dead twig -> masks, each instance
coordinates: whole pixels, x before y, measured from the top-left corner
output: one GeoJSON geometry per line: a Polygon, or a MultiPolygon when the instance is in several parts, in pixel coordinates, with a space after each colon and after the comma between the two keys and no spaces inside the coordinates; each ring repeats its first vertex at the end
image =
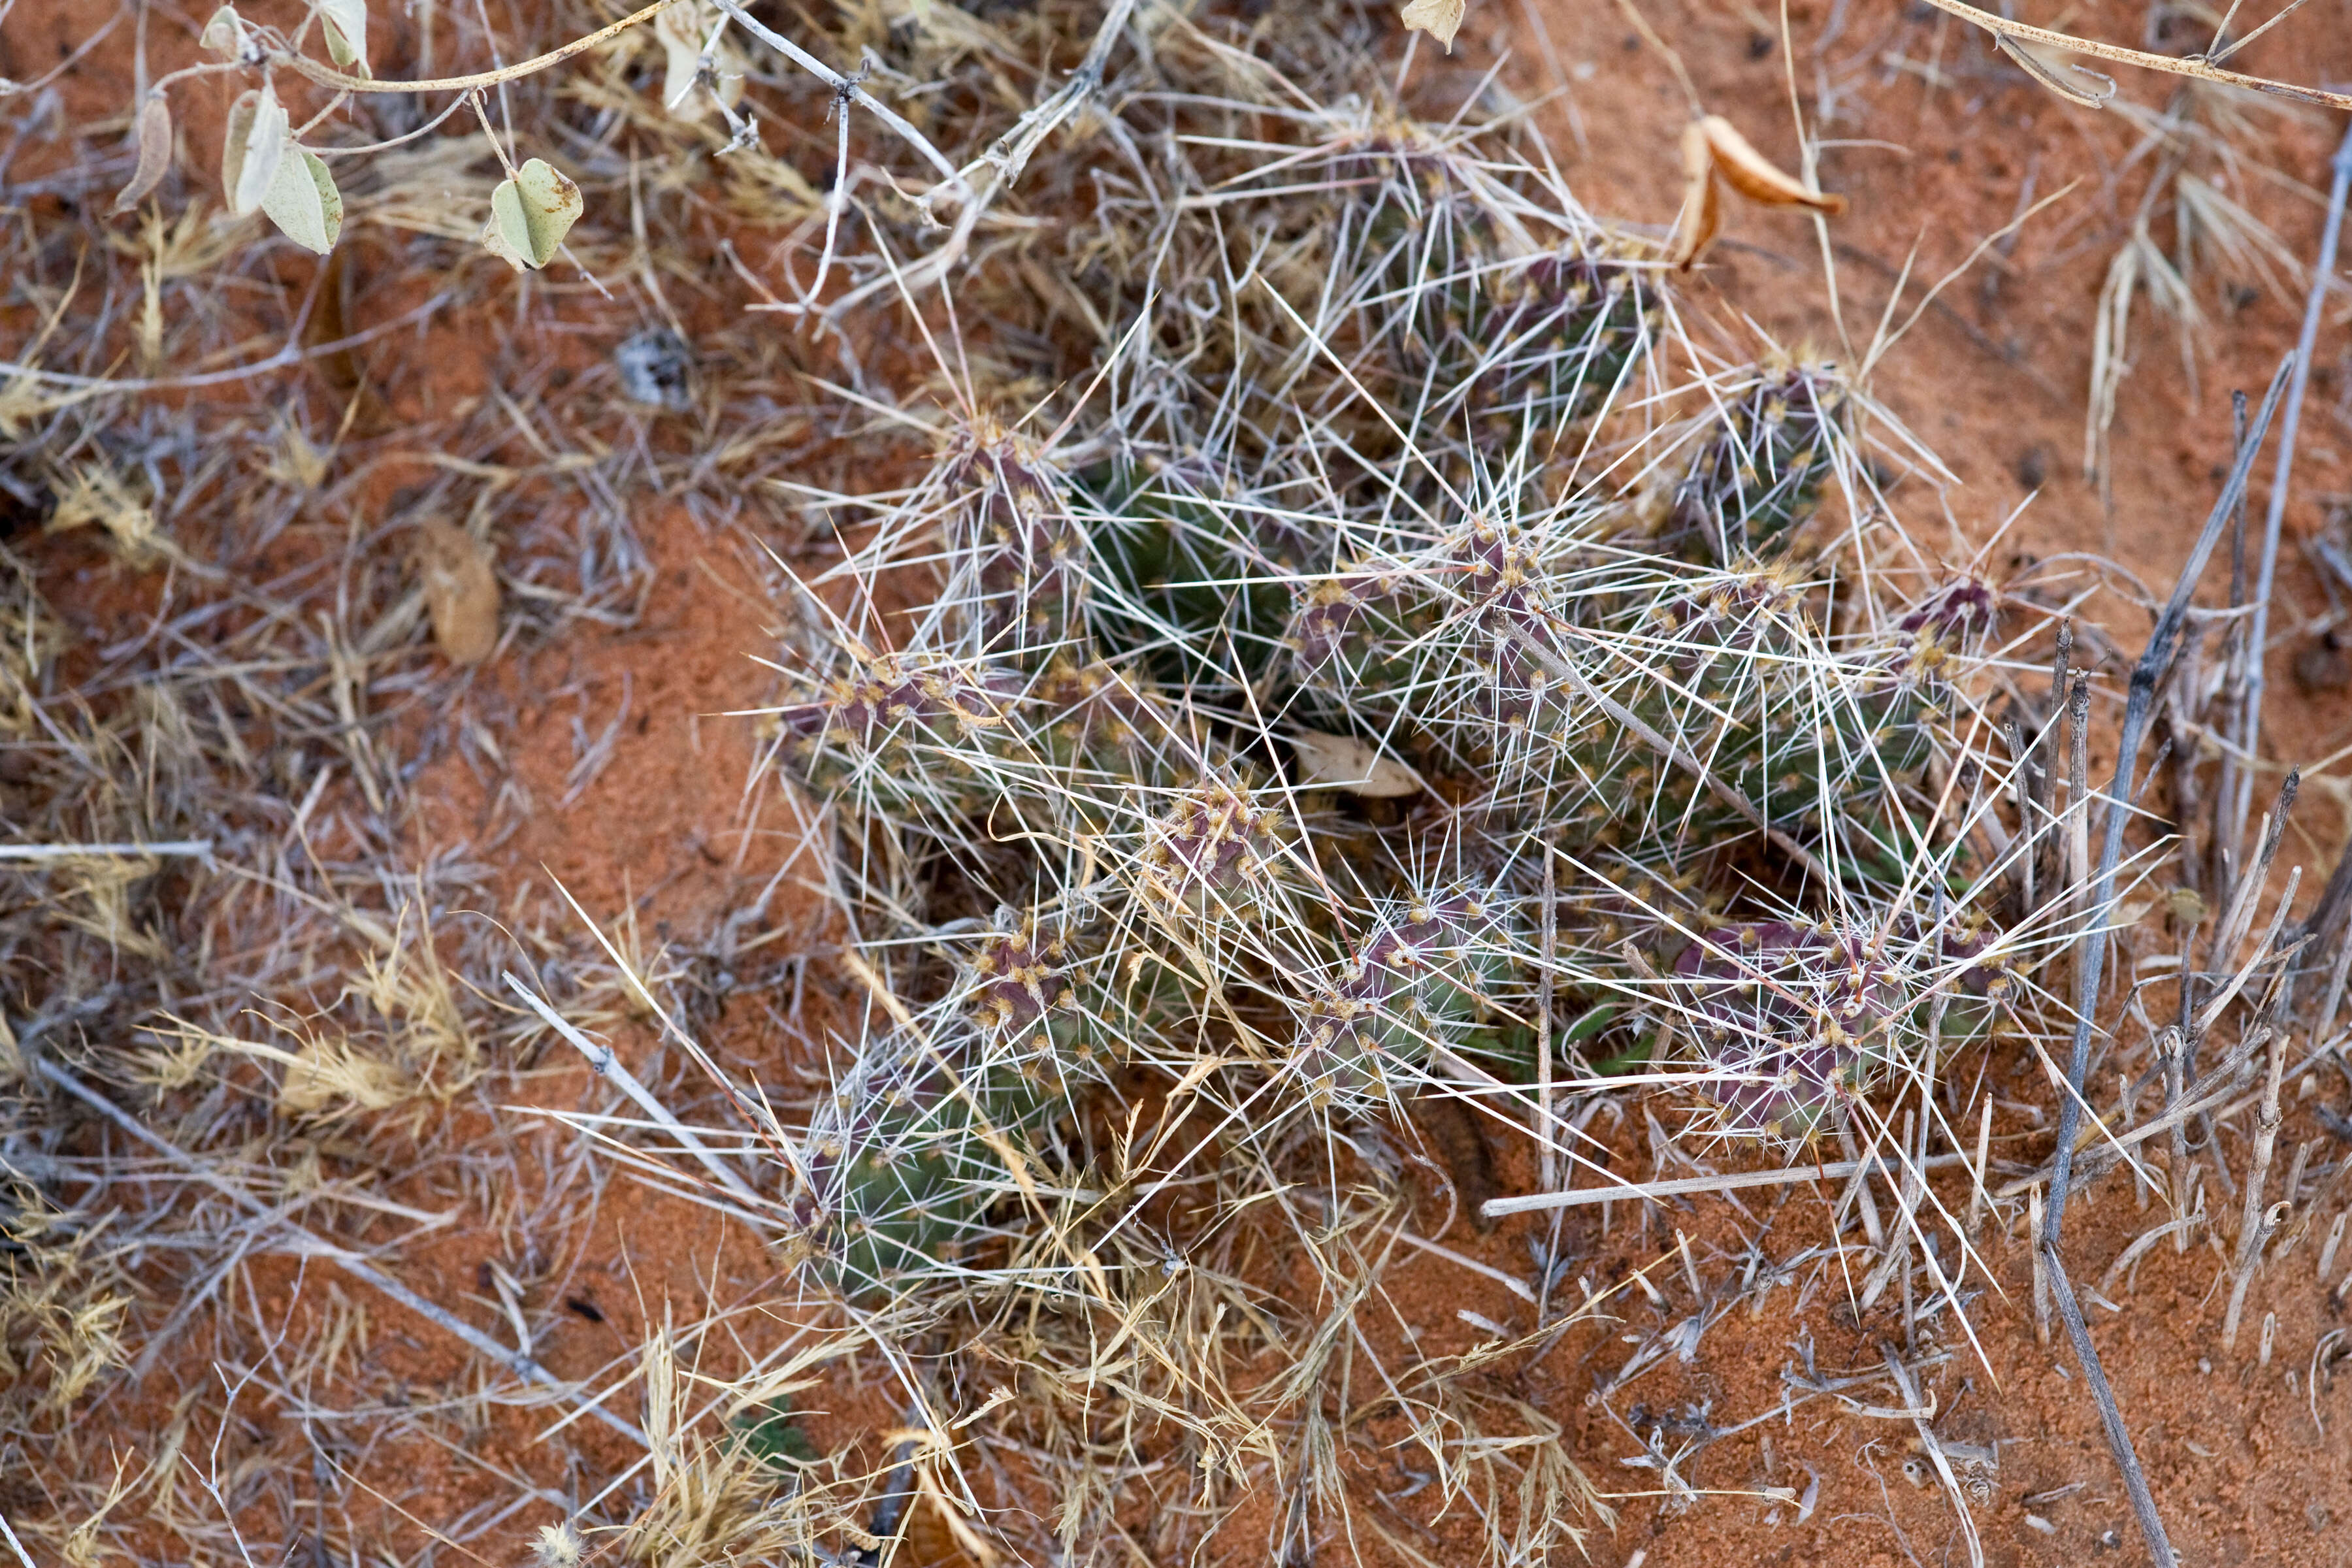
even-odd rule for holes
{"type": "Polygon", "coordinates": [[[2063,52],[2248,89],[2340,110],[2352,110],[2352,95],[2289,84],[2221,68],[2198,57],[2168,57],[2033,26],[1984,12],[1959,0],[1928,0],[1937,9],[1979,27],[1998,37],[2063,52]]]}
{"type": "MultiPolygon", "coordinates": [[[[2268,616],[2302,411],[2322,312],[2331,283],[2348,195],[2352,195],[2352,127],[2348,127],[2331,162],[2333,176],[2327,214],[2322,228],[2317,263],[2313,272],[2294,361],[2294,366],[2281,424],[2281,438],[2267,500],[2263,547],[2249,632],[2248,689],[2242,753],[2251,760],[2259,739],[2268,616]]],[[[2251,773],[2240,787],[2242,795],[2251,791],[2251,773]]],[[[2242,821],[2244,806],[2237,808],[2242,821]]]]}
{"type": "MultiPolygon", "coordinates": [[[[2130,1440],[2063,1267],[2060,1247],[2107,937],[2107,923],[2116,898],[2116,879],[2140,747],[2156,690],[2170,664],[2195,586],[2246,484],[2254,457],[2269,427],[2296,359],[2291,354],[2277,368],[2252,430],[2131,679],[2114,775],[2108,789],[2103,843],[2091,909],[2081,940],[2075,1021],[2067,1069],[2068,1092],[2061,1097],[2053,1173],[2040,1244],[2071,1336],[2099,1408],[2110,1447],[2126,1480],[2143,1534],[2159,1568],[2170,1568],[2177,1563],[2130,1440]]],[[[1956,0],[1934,0],[1946,9],[1955,9],[1956,0]]]]}

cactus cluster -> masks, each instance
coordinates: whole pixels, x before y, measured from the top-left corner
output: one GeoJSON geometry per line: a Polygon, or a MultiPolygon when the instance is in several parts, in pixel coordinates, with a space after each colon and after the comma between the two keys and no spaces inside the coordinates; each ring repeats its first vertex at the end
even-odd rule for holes
{"type": "Polygon", "coordinates": [[[1823,1131],[1888,1065],[1918,1060],[1999,1004],[2006,950],[1924,779],[1952,738],[1996,605],[1976,580],[1928,581],[1902,606],[1848,519],[1872,505],[1854,391],[1832,363],[1774,356],[1738,374],[1686,373],[1664,362],[1660,263],[1595,224],[1537,169],[1393,112],[1289,117],[1285,132],[1171,139],[1149,244],[1097,247],[1076,275],[1108,325],[1097,364],[1039,437],[977,384],[916,485],[866,504],[876,524],[835,575],[860,596],[848,617],[812,611],[796,695],[775,714],[780,767],[829,811],[853,911],[906,1016],[872,1034],[813,1126],[808,1216],[845,1289],[904,1300],[928,1278],[964,1278],[991,1247],[1009,1259],[1021,1182],[1089,1188],[1088,1095],[1124,1072],[1221,1086],[1234,1112],[1212,1152],[1272,1150],[1300,1125],[1335,1127],[1433,1087],[1528,1083],[1543,1037],[1566,1084],[1628,1058],[1686,1083],[1727,1133],[1790,1142],[1823,1131]],[[1388,782],[1330,773],[1335,738],[1388,782]]]}

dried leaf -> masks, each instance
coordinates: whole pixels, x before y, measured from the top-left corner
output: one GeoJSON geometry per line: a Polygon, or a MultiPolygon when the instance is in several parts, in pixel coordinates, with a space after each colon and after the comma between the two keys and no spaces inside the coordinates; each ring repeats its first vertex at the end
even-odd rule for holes
{"type": "Polygon", "coordinates": [[[1772,206],[1799,205],[1832,216],[1844,212],[1847,204],[1843,196],[1821,193],[1780,170],[1762,156],[1727,119],[1710,114],[1698,122],[1713,156],[1715,169],[1736,193],[1759,204],[1772,206]]]}
{"type": "Polygon", "coordinates": [[[233,215],[241,217],[258,210],[269,191],[289,143],[289,119],[268,84],[242,94],[231,106],[224,146],[223,185],[233,215]]]}
{"type": "Polygon", "coordinates": [[[1337,788],[1365,798],[1399,798],[1419,794],[1424,786],[1418,775],[1401,761],[1381,754],[1375,747],[1358,738],[1298,728],[1290,736],[1298,760],[1302,786],[1337,788]]]}
{"type": "Polygon", "coordinates": [[[343,212],[341,195],[322,159],[298,145],[288,148],[262,205],[263,210],[288,237],[321,256],[331,250],[339,234],[343,212]]]}
{"type": "Polygon", "coordinates": [[[244,24],[233,5],[223,4],[212,16],[200,35],[200,47],[234,59],[243,58],[248,38],[244,24]]]}
{"type": "Polygon", "coordinates": [[[1465,15],[1465,0],[1409,0],[1399,14],[1408,30],[1426,31],[1450,53],[1452,43],[1465,15]]]}
{"type": "Polygon", "coordinates": [[[2094,109],[2103,108],[2117,90],[2114,79],[2080,64],[2063,49],[1996,33],[1995,41],[2001,51],[2043,86],[2073,102],[2094,109]]]}
{"type": "Polygon", "coordinates": [[[1709,114],[1685,127],[1680,145],[1685,177],[1685,199],[1676,227],[1673,256],[1677,269],[1688,270],[1719,230],[1721,218],[1718,180],[1747,198],[1769,206],[1800,206],[1834,216],[1846,209],[1845,197],[1818,191],[1781,171],[1762,156],[1727,119],[1709,114]]]}
{"type": "Polygon", "coordinates": [[[515,176],[501,182],[492,194],[492,216],[481,237],[485,246],[518,269],[544,268],[584,208],[577,184],[542,160],[534,158],[524,164],[515,176]]]}
{"type": "Polygon", "coordinates": [[[366,0],[315,0],[323,28],[330,55],[337,66],[350,68],[362,78],[371,76],[366,57],[366,32],[368,17],[366,0]]]}
{"type": "Polygon", "coordinates": [[[488,549],[462,529],[442,519],[429,518],[422,525],[416,551],[428,612],[437,647],[453,665],[479,664],[494,651],[499,638],[500,592],[488,549]]]}
{"type": "Polygon", "coordinates": [[[1681,154],[1685,174],[1685,196],[1677,222],[1673,248],[1673,262],[1678,270],[1689,270],[1720,228],[1720,199],[1713,171],[1713,155],[1702,125],[1695,121],[1685,127],[1681,142],[1681,154]]]}
{"type": "Polygon", "coordinates": [[[172,158],[173,137],[173,121],[166,98],[161,93],[152,93],[140,107],[133,132],[138,153],[133,176],[115,200],[110,212],[117,214],[130,211],[155,189],[168,171],[172,158]]]}

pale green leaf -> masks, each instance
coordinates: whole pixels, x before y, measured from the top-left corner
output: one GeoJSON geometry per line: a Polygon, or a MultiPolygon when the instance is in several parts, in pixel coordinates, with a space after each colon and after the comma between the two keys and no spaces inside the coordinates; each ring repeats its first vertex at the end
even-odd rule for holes
{"type": "Polygon", "coordinates": [[[289,142],[289,118],[267,84],[240,95],[230,109],[224,145],[223,185],[233,215],[243,217],[258,209],[277,174],[289,142]]]}
{"type": "Polygon", "coordinates": [[[248,41],[245,26],[233,5],[224,4],[214,13],[200,35],[201,47],[233,59],[242,58],[248,41]]]}
{"type": "Polygon", "coordinates": [[[577,184],[542,160],[531,159],[513,177],[501,182],[492,194],[492,216],[483,234],[484,244],[518,268],[542,268],[554,255],[584,207],[577,184]]]}
{"type": "Polygon", "coordinates": [[[322,255],[331,250],[339,235],[342,216],[342,201],[325,163],[311,152],[298,145],[289,147],[261,207],[282,232],[304,247],[322,255]]]}
{"type": "Polygon", "coordinates": [[[371,76],[366,57],[366,36],[368,15],[366,0],[315,0],[331,57],[336,65],[352,69],[361,77],[371,76]]]}

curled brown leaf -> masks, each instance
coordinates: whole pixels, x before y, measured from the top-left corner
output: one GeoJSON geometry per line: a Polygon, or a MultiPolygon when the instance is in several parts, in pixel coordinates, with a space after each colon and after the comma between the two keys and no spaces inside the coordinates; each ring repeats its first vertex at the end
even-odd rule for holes
{"type": "Polygon", "coordinates": [[[1720,227],[1720,199],[1713,171],[1713,156],[1701,123],[1694,121],[1685,127],[1680,145],[1685,180],[1684,201],[1678,218],[1673,248],[1674,264],[1679,271],[1691,268],[1720,227]]]}
{"type": "Polygon", "coordinates": [[[1706,115],[1686,126],[1680,144],[1686,185],[1683,208],[1677,223],[1673,253],[1675,267],[1685,271],[1693,266],[1721,226],[1719,181],[1748,199],[1768,206],[1798,206],[1832,216],[1845,211],[1845,197],[1819,191],[1782,171],[1763,156],[1727,120],[1718,115],[1706,115]]]}
{"type": "Polygon", "coordinates": [[[131,180],[117,196],[110,210],[118,215],[131,210],[156,188],[169,169],[173,151],[173,125],[167,100],[161,93],[152,93],[141,104],[133,130],[136,147],[136,163],[131,180]]]}
{"type": "Polygon", "coordinates": [[[1766,205],[1800,205],[1832,216],[1843,213],[1846,205],[1843,196],[1822,193],[1789,175],[1766,160],[1728,121],[1718,115],[1708,115],[1698,121],[1714,157],[1716,171],[1741,195],[1766,205]]]}

